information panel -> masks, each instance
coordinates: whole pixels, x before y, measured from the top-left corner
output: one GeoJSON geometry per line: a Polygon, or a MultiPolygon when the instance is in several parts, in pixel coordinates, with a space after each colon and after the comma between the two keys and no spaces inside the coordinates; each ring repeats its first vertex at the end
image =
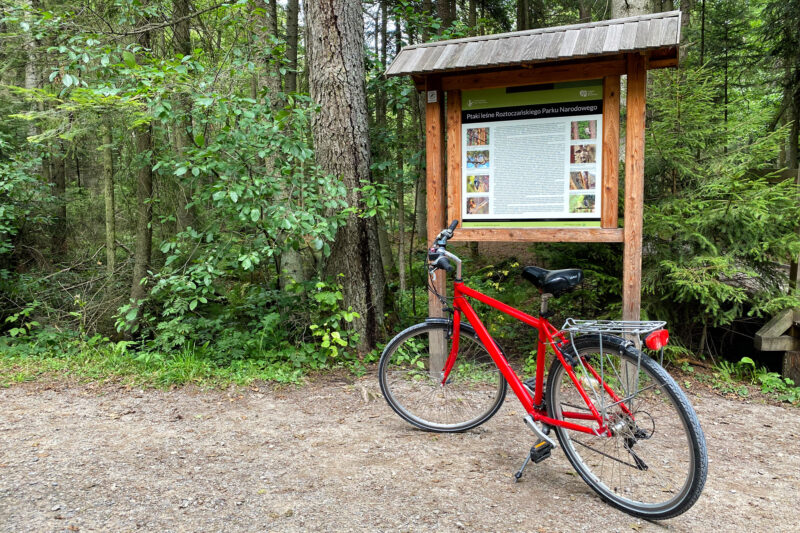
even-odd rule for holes
{"type": "Polygon", "coordinates": [[[602,80],[519,87],[462,91],[462,226],[469,227],[600,226],[602,149],[602,80]]]}

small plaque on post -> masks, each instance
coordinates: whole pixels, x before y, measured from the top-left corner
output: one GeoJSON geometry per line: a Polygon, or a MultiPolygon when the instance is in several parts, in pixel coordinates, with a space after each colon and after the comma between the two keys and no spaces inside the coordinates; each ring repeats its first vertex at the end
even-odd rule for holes
{"type": "Polygon", "coordinates": [[[437,96],[437,91],[435,90],[431,90],[427,91],[427,103],[435,103],[438,101],[437,96]]]}

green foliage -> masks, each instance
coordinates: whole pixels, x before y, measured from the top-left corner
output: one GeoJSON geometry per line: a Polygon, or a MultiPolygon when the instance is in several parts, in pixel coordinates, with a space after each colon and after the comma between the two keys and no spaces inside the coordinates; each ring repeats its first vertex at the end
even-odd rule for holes
{"type": "Polygon", "coordinates": [[[745,315],[765,316],[785,306],[800,306],[800,300],[784,293],[786,278],[776,261],[800,253],[800,240],[795,230],[800,211],[792,182],[772,183],[766,178],[784,132],[765,133],[756,114],[748,121],[739,122],[735,130],[728,129],[722,119],[720,107],[714,100],[707,72],[687,70],[681,73],[665,72],[654,77],[651,105],[656,118],[651,122],[646,172],[650,183],[645,213],[644,291],[649,297],[647,304],[655,314],[689,324],[725,325],[745,315]]]}
{"type": "Polygon", "coordinates": [[[747,396],[750,390],[740,382],[745,381],[758,386],[763,394],[767,394],[780,401],[795,404],[800,403],[800,388],[791,379],[782,377],[776,372],[771,371],[765,367],[757,365],[751,357],[743,357],[740,361],[736,362],[721,361],[715,365],[713,375],[714,379],[713,387],[725,393],[735,393],[741,396],[747,396]]]}
{"type": "Polygon", "coordinates": [[[125,341],[114,342],[97,334],[90,337],[50,330],[40,332],[34,337],[22,341],[0,336],[0,386],[44,378],[55,375],[84,381],[111,380],[132,384],[164,387],[189,384],[224,387],[231,384],[248,385],[263,381],[297,383],[303,378],[304,370],[287,361],[272,361],[265,357],[255,357],[222,365],[216,363],[207,348],[191,346],[179,350],[163,353],[137,350],[136,343],[125,341]]]}
{"type": "MultiPolygon", "coordinates": [[[[310,129],[316,111],[300,72],[299,93],[266,90],[266,78],[287,72],[286,42],[268,32],[266,10],[250,1],[232,2],[204,12],[213,4],[199,3],[191,20],[191,53],[175,53],[173,27],[159,27],[174,7],[162,2],[97,2],[88,10],[73,3],[35,3],[12,0],[0,12],[3,40],[0,136],[0,294],[0,350],[18,365],[32,361],[90,375],[136,372],[157,383],[200,382],[261,376],[294,381],[305,369],[344,364],[360,369],[375,353],[357,362],[350,352],[357,339],[347,328],[354,315],[344,304],[338,283],[320,276],[337,230],[349,213],[382,219],[392,240],[401,206],[409,237],[419,175],[424,175],[424,125],[416,89],[408,78],[383,78],[386,65],[373,38],[380,30],[368,20],[376,5],[367,6],[366,83],[370,113],[371,168],[374,181],[347,192],[338,177],[325,175],[315,165],[310,129]],[[153,250],[145,300],[128,303],[136,218],[136,172],[146,164],[153,168],[153,250]],[[112,129],[117,231],[117,271],[108,279],[102,254],[104,212],[100,192],[100,130],[112,129]],[[299,252],[313,282],[294,284],[280,281],[281,258],[289,252],[299,252]],[[137,154],[133,131],[148,124],[153,132],[153,152],[137,154]],[[45,176],[62,162],[66,170],[66,193],[57,195],[45,176]],[[68,206],[66,242],[54,242],[56,207],[68,206]],[[25,88],[25,73],[33,56],[41,86],[25,88]],[[158,27],[144,40],[141,29],[150,23],[158,27]],[[359,205],[347,205],[345,198],[359,196],[359,205]],[[189,227],[177,215],[188,211],[189,227]]],[[[782,263],[800,250],[795,224],[800,217],[795,190],[789,182],[776,183],[772,175],[787,129],[775,129],[798,86],[797,3],[774,0],[704,2],[707,17],[702,36],[697,2],[688,33],[688,56],[681,70],[649,74],[643,314],[670,320],[677,328],[666,357],[679,360],[691,352],[701,326],[728,325],[749,315],[765,316],[800,302],[786,292],[782,263]]],[[[620,311],[621,250],[617,245],[537,245],[538,262],[549,268],[580,267],[586,274],[581,288],[552,302],[556,324],[566,316],[618,318],[620,311]]],[[[503,0],[480,1],[474,29],[461,2],[448,28],[434,13],[424,13],[418,0],[392,2],[390,15],[405,44],[515,30],[516,3],[503,0]]],[[[535,313],[539,303],[535,288],[519,278],[513,261],[490,257],[491,266],[465,264],[470,284],[496,298],[535,313]]],[[[409,266],[409,289],[388,306],[387,322],[409,322],[428,314],[423,245],[406,242],[416,252],[409,266]]],[[[514,358],[529,353],[536,339],[529,329],[500,313],[483,308],[488,326],[514,358]]],[[[577,22],[576,2],[529,3],[532,24],[543,27],[577,22]]],[[[753,378],[777,390],[775,376],[753,378]]],[[[602,18],[604,6],[596,5],[593,19],[602,18]]],[[[301,43],[299,70],[307,69],[301,43]]],[[[395,46],[388,36],[389,61],[395,46]]]]}
{"type": "Polygon", "coordinates": [[[49,223],[48,209],[53,202],[48,187],[37,174],[35,170],[42,160],[28,158],[13,141],[11,135],[0,130],[0,288],[13,277],[7,269],[7,263],[14,252],[22,229],[30,231],[40,230],[49,223]]]}

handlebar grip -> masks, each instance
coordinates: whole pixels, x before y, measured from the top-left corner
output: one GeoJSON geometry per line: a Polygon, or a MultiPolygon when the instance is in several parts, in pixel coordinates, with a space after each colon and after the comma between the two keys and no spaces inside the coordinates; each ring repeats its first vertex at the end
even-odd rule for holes
{"type": "Polygon", "coordinates": [[[446,257],[442,256],[436,262],[436,266],[448,272],[453,272],[454,268],[446,257]]]}
{"type": "Polygon", "coordinates": [[[459,221],[457,219],[452,221],[448,229],[451,233],[455,230],[458,225],[459,221]]]}

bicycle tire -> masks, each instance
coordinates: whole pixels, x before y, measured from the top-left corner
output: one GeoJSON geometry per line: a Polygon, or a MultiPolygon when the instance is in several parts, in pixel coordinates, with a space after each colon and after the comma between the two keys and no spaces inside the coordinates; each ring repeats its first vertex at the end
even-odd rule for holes
{"type": "MultiPolygon", "coordinates": [[[[461,432],[477,427],[491,418],[499,409],[504,401],[507,389],[507,383],[484,346],[472,328],[465,324],[460,326],[459,351],[456,361],[444,386],[440,382],[441,374],[435,371],[433,376],[430,370],[430,347],[431,339],[449,339],[452,329],[451,321],[434,319],[410,327],[398,334],[386,347],[381,357],[378,370],[381,391],[389,406],[403,419],[421,429],[434,432],[461,432]]],[[[445,344],[445,358],[451,347],[449,340],[445,344]]]]}
{"type": "MultiPolygon", "coordinates": [[[[588,335],[574,339],[574,350],[566,350],[575,360],[574,371],[599,411],[604,412],[607,425],[615,428],[613,437],[592,435],[556,426],[557,437],[569,461],[584,481],[609,504],[633,516],[651,520],[672,518],[687,511],[699,498],[707,477],[708,461],[705,440],[698,418],[685,395],[670,375],[656,362],[619,337],[604,335],[588,335]],[[603,380],[616,391],[622,403],[615,405],[597,379],[588,377],[585,364],[587,360],[599,374],[602,360],[603,380]],[[621,404],[627,405],[633,416],[633,420],[622,411],[621,404]]],[[[551,365],[547,381],[546,404],[551,417],[564,421],[563,412],[589,412],[577,389],[557,357],[551,365]]],[[[584,426],[597,427],[595,422],[583,421],[584,426]]],[[[576,418],[570,417],[570,422],[581,423],[576,418]]]]}

